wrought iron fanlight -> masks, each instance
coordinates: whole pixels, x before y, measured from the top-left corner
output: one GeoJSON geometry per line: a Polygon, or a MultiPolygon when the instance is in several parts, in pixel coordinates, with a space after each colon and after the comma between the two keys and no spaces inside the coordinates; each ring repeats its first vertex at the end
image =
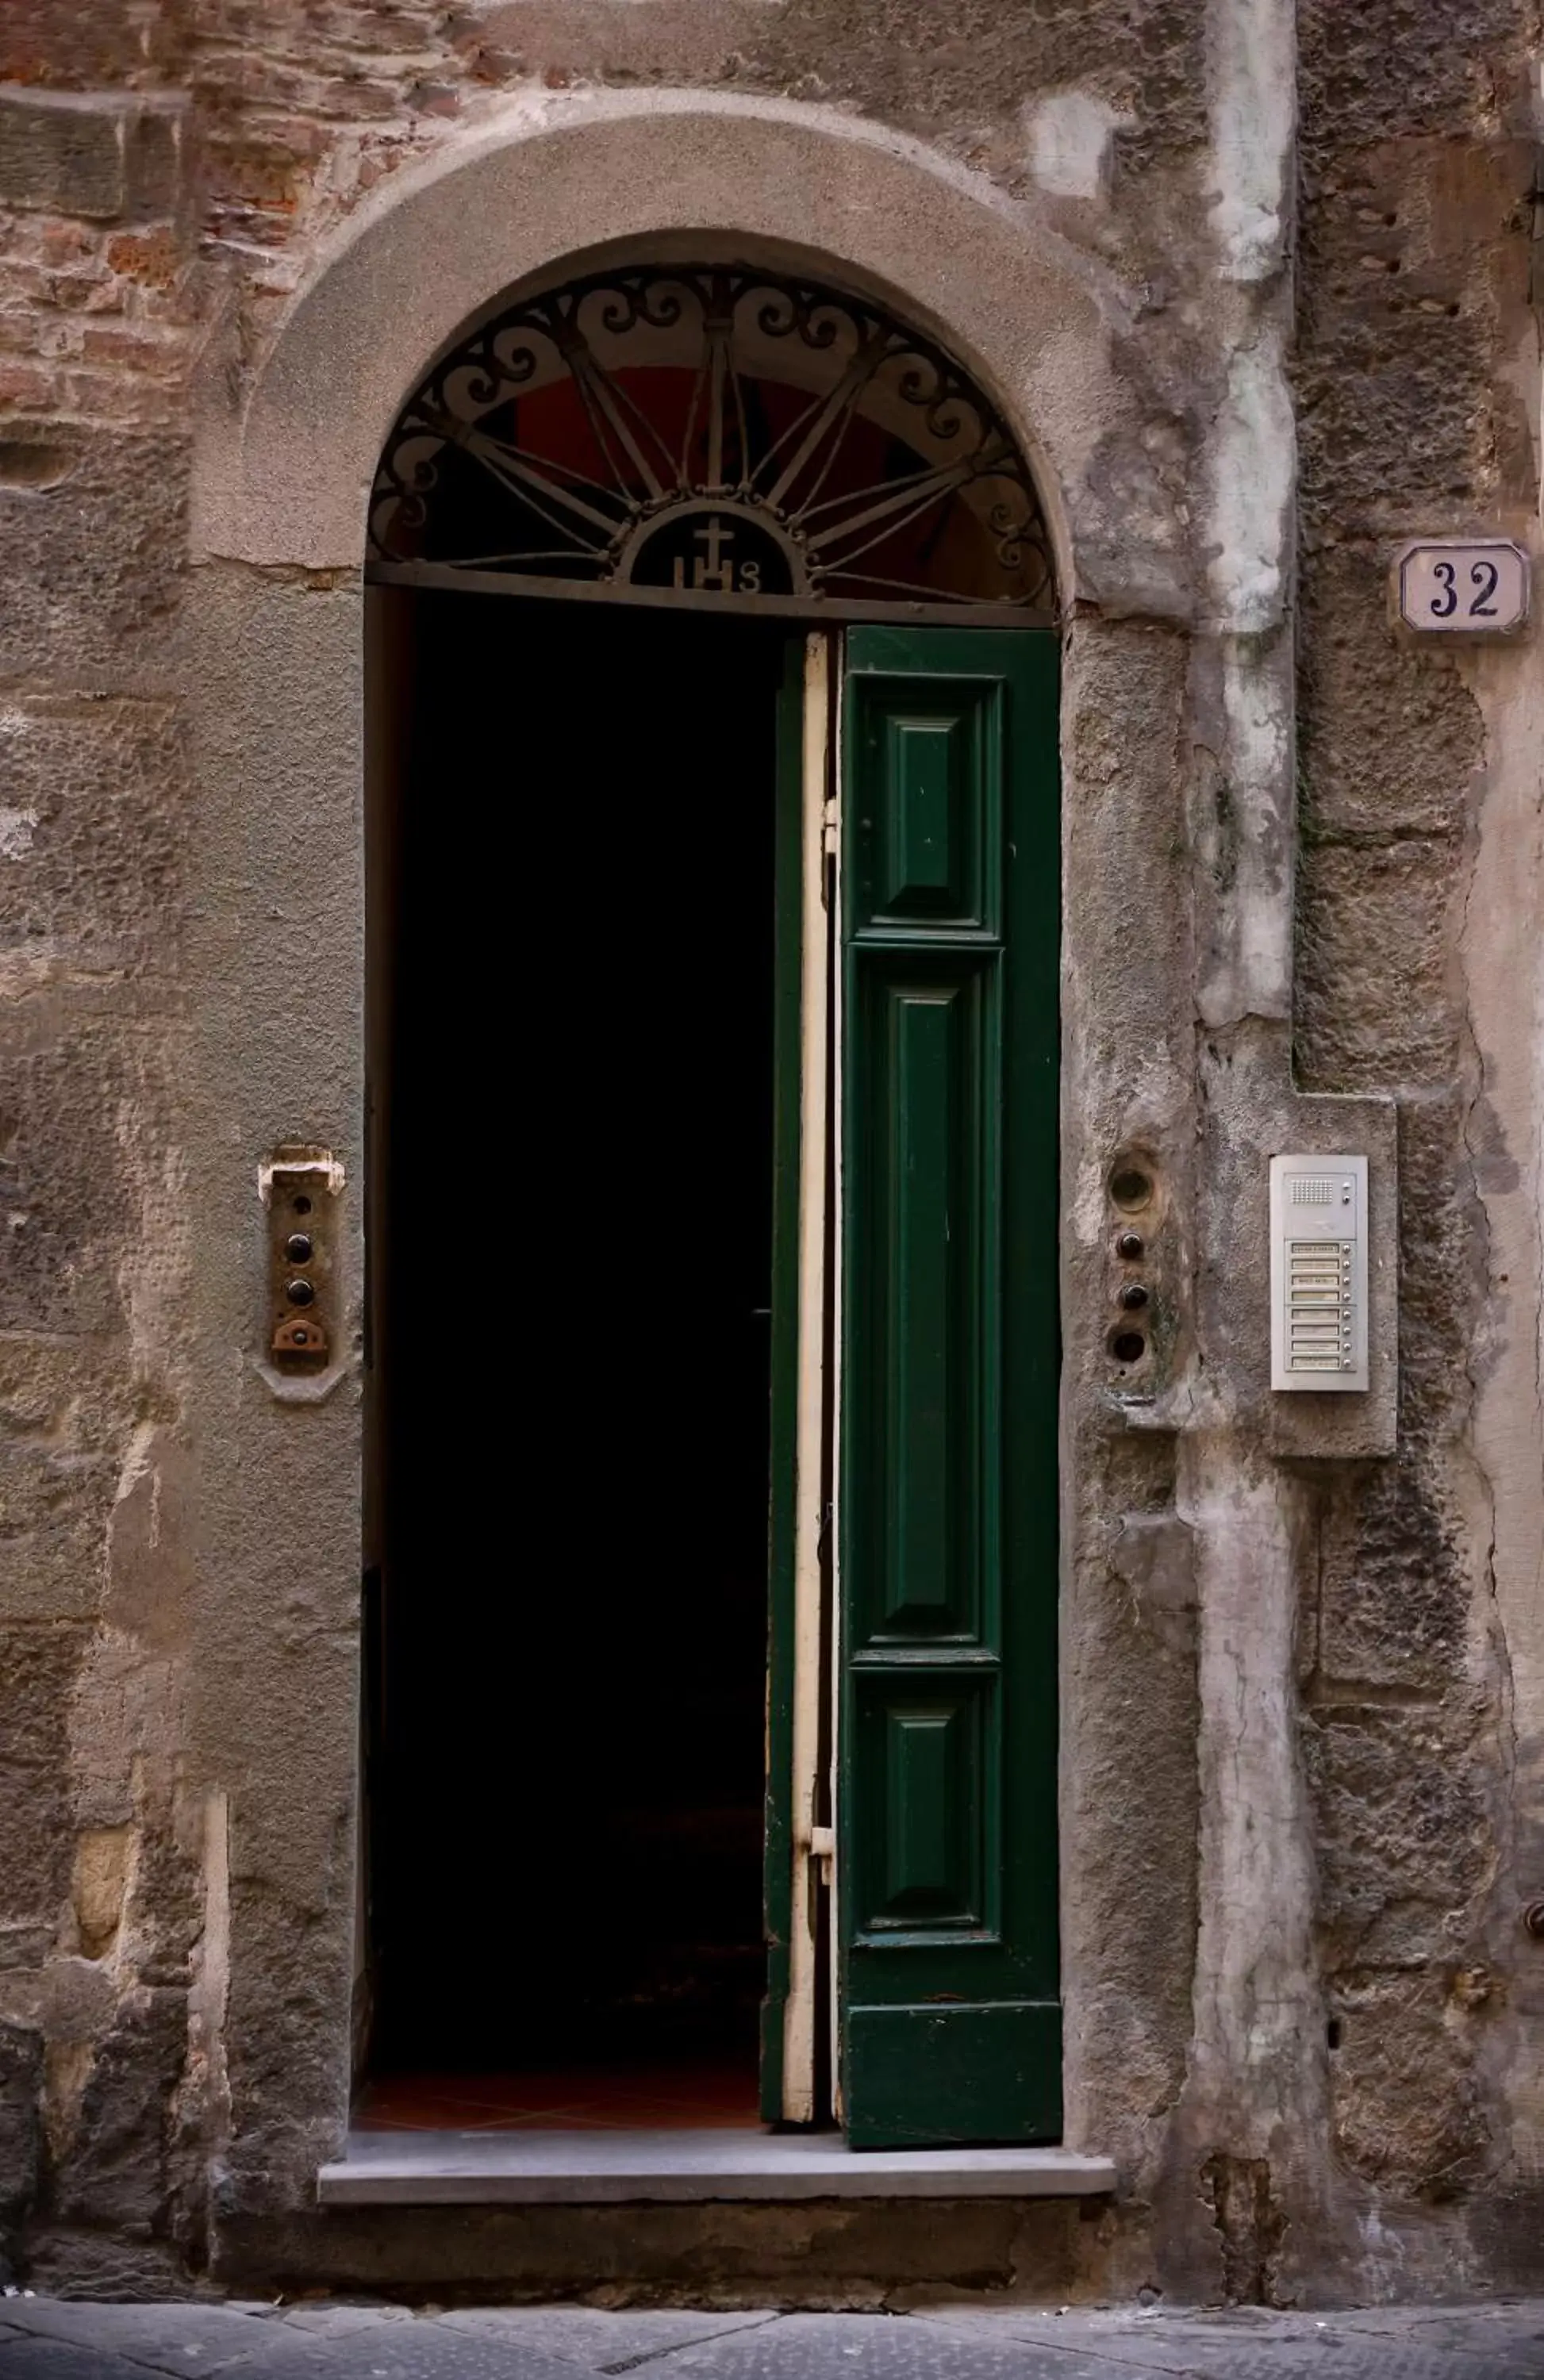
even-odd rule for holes
{"type": "Polygon", "coordinates": [[[1027,466],[1000,414],[948,354],[871,304],[810,281],[738,264],[620,269],[525,299],[486,323],[434,368],[401,413],[384,451],[371,499],[372,562],[542,581],[680,590],[697,599],[820,599],[869,608],[922,603],[1045,611],[1052,602],[1052,571],[1043,519],[1027,466]]]}

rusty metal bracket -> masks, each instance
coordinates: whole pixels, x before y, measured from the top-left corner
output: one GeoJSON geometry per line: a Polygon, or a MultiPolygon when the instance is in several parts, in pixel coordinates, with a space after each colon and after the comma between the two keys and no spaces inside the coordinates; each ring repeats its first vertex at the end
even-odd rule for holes
{"type": "Polygon", "coordinates": [[[287,1143],[277,1148],[272,1157],[260,1161],[258,1169],[259,1197],[265,1207],[271,1206],[275,1180],[312,1176],[334,1198],[341,1194],[346,1181],[344,1164],[328,1150],[287,1143]]]}

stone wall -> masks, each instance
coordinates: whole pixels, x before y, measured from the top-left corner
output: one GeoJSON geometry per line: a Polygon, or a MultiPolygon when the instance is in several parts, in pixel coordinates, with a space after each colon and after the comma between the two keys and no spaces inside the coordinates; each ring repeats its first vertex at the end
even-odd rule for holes
{"type": "MultiPolygon", "coordinates": [[[[1475,999],[1465,944],[1506,929],[1476,879],[1476,845],[1489,833],[1497,713],[1527,696],[1535,662],[1509,670],[1400,646],[1379,613],[1389,552],[1408,535],[1487,526],[1530,540],[1537,508],[1537,333],[1530,309],[1532,140],[1527,10],[1479,6],[1429,13],[1310,5],[1301,11],[1300,249],[1295,379],[1300,437],[1299,829],[1295,1051],[1300,1084],[1331,1092],[1382,1087],[1399,1101],[1401,1427],[1395,1459],[1315,1482],[1318,1555],[1301,1624],[1302,1723],[1319,1856],[1317,1936],[1326,1998],[1333,2151],[1374,2213],[1396,2204],[1462,2238],[1477,2204],[1495,2212],[1519,2192],[1527,2227],[1539,2137],[1501,2088],[1501,2042],[1538,1997],[1537,1951],[1518,1925],[1537,1872],[1514,1864],[1529,1789],[1517,1755],[1539,1722],[1514,1684],[1509,1624],[1521,1621],[1520,1654],[1538,1623],[1500,1601],[1491,1458],[1475,1445],[1476,1403],[1505,1339],[1537,1332],[1537,1287],[1512,1298],[1489,1236],[1489,1194],[1516,1184],[1537,1123],[1497,1113],[1487,1087],[1496,1044],[1532,1043],[1537,1024],[1525,983],[1510,1014],[1475,999]]],[[[1528,1423],[1514,1413],[1507,1461],[1520,1458],[1528,1423]]],[[[1520,880],[1501,901],[1532,905],[1533,888],[1520,880]]]]}
{"type": "MultiPolygon", "coordinates": [[[[246,2224],[305,2230],[306,2178],[346,2107],[353,1878],[354,1577],[238,1528],[243,1474],[298,1464],[313,1543],[346,1547],[358,1496],[356,1384],[314,1415],[274,1415],[248,1366],[256,1155],[292,1132],[358,1135],[357,804],[329,822],[327,889],[298,903],[268,819],[301,815],[320,747],[357,785],[359,599],[341,552],[269,555],[189,521],[190,473],[214,487],[325,267],[441,160],[561,129],[606,95],[638,117],[701,91],[721,109],[913,153],[1080,296],[1035,318],[1020,417],[1049,454],[1067,588],[1067,1715],[1064,1855],[1071,2123],[1121,2157],[1125,2195],[1085,2283],[1268,2297],[1405,2292],[1538,2275],[1544,1955],[1517,1920],[1544,1882],[1544,1615],[1537,960],[1540,700],[1528,651],[1429,654],[1390,632],[1382,592],[1392,548],[1417,529],[1534,528],[1538,348],[1530,296],[1538,14],[1529,0],[506,0],[490,6],[13,0],[0,21],[0,931],[6,1248],[0,1332],[0,2215],[40,2278],[129,2286],[199,2268],[246,2224]],[[1260,1383],[1262,1157],[1279,1146],[1371,1146],[1389,1184],[1398,1124],[1398,1347],[1366,1427],[1271,1413],[1260,1383]],[[1136,1148],[1159,1180],[1165,1357],[1150,1404],[1132,1405],[1105,1361],[1109,1167],[1136,1148]],[[286,1048],[320,999],[340,1038],[305,1114],[291,1113],[286,1048]],[[1050,414],[1094,354],[1112,400],[1077,442],[1050,414]]],[[[842,205],[860,246],[862,154],[842,205]]],[[[946,274],[915,301],[950,321],[946,274]]]]}

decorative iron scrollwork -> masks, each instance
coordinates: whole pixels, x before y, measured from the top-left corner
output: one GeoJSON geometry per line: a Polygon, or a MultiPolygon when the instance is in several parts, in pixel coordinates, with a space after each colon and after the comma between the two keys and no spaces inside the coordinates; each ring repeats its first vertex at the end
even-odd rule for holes
{"type": "Polygon", "coordinates": [[[845,601],[868,606],[953,603],[1039,610],[1051,605],[1054,582],[1044,523],[1027,468],[1001,416],[957,362],[874,305],[808,280],[737,264],[622,269],[525,299],[488,322],[437,365],[404,408],[384,450],[371,499],[371,559],[553,580],[640,586],[752,601],[771,595],[845,601]]]}

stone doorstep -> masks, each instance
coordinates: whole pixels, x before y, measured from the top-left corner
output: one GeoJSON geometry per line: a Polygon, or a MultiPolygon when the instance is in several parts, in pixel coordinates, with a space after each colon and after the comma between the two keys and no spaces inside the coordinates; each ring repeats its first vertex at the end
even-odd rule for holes
{"type": "Polygon", "coordinates": [[[352,2131],[343,2158],[320,2168],[317,2196],[322,2207],[444,2204],[554,2204],[851,2199],[1067,2198],[1111,2194],[1117,2180],[1112,2160],[1057,2147],[853,2152],[835,2135],[802,2135],[725,2129],[709,2131],[352,2131]]]}

